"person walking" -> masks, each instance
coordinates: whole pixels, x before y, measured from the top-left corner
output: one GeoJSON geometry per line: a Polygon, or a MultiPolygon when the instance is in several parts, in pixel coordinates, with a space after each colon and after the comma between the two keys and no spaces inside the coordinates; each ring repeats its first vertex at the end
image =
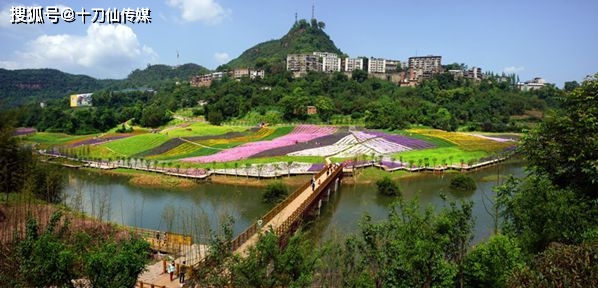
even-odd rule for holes
{"type": "Polygon", "coordinates": [[[183,261],[183,262],[179,269],[179,283],[184,283],[185,281],[186,263],[186,261],[183,261]]]}
{"type": "Polygon", "coordinates": [[[167,272],[169,273],[170,277],[170,281],[173,281],[173,279],[175,268],[175,263],[173,260],[168,266],[167,272]]]}

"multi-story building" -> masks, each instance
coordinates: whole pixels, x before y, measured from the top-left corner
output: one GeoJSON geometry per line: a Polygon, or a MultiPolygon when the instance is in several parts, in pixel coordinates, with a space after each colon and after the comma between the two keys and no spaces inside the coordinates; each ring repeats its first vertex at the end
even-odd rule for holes
{"type": "Polygon", "coordinates": [[[327,72],[340,72],[341,70],[341,60],[338,56],[337,54],[329,52],[313,52],[313,55],[317,56],[321,58],[322,67],[322,71],[327,72]]]}
{"type": "Polygon", "coordinates": [[[482,80],[483,77],[482,70],[480,67],[473,67],[468,70],[463,72],[463,76],[466,78],[471,79],[475,81],[479,81],[482,80]]]}
{"type": "Polygon", "coordinates": [[[409,76],[411,80],[417,80],[419,81],[423,79],[431,78],[434,74],[442,72],[441,60],[441,56],[433,56],[424,56],[410,57],[408,61],[408,66],[410,71],[409,76]]]}
{"type": "Polygon", "coordinates": [[[402,66],[401,62],[398,60],[387,60],[389,59],[385,60],[385,67],[384,69],[385,73],[395,73],[399,71],[402,66]]]}
{"type": "Polygon", "coordinates": [[[248,77],[253,80],[253,79],[258,78],[263,78],[265,74],[265,70],[255,70],[247,68],[238,68],[231,71],[230,70],[229,75],[233,77],[234,79],[238,80],[244,77],[248,77]]]}
{"type": "Polygon", "coordinates": [[[522,83],[517,83],[517,88],[522,91],[527,91],[536,90],[541,88],[545,86],[546,82],[543,78],[539,77],[536,77],[531,80],[526,81],[522,83]]]}
{"type": "Polygon", "coordinates": [[[364,70],[364,59],[362,58],[344,58],[344,71],[347,72],[352,72],[352,71],[357,69],[364,70]]]}
{"type": "Polygon", "coordinates": [[[385,73],[385,66],[386,60],[381,58],[375,58],[371,57],[368,61],[367,68],[368,73],[385,73]]]}
{"type": "Polygon", "coordinates": [[[287,54],[287,71],[291,71],[294,77],[299,77],[305,74],[309,71],[322,71],[322,64],[319,60],[318,56],[311,54],[287,54]]]}
{"type": "Polygon", "coordinates": [[[208,87],[211,85],[213,78],[212,73],[208,73],[210,74],[206,74],[195,76],[193,76],[191,80],[190,85],[196,87],[208,87]]]}

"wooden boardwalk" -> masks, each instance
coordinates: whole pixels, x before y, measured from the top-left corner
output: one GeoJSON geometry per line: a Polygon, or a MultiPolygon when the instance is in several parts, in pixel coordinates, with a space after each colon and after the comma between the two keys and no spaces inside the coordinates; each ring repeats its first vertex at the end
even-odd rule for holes
{"type": "Polygon", "coordinates": [[[256,244],[259,237],[260,232],[274,231],[276,235],[281,236],[288,232],[292,225],[298,221],[318,196],[325,191],[327,187],[331,188],[332,183],[341,177],[343,170],[342,166],[332,166],[329,171],[327,167],[314,176],[315,182],[315,189],[312,188],[311,181],[307,182],[266,214],[261,220],[261,225],[255,223],[233,240],[232,247],[233,251],[245,256],[249,247],[256,244]]]}

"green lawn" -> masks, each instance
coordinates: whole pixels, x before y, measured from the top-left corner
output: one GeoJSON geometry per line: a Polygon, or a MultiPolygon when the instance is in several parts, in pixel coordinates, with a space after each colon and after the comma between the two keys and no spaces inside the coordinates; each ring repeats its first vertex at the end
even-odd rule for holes
{"type": "Polygon", "coordinates": [[[274,157],[266,157],[260,158],[244,159],[236,161],[225,162],[209,163],[199,163],[181,162],[181,167],[208,167],[213,169],[234,168],[234,163],[238,163],[239,168],[243,167],[247,164],[264,164],[278,162],[282,162],[287,163],[290,161],[294,162],[315,163],[324,163],[325,161],[323,157],[311,156],[276,156],[274,157]]]}
{"type": "Polygon", "coordinates": [[[249,127],[237,126],[219,126],[211,125],[207,123],[200,122],[196,122],[186,127],[179,127],[172,129],[168,130],[164,130],[159,133],[166,135],[170,137],[187,137],[198,136],[215,135],[219,135],[224,134],[230,132],[241,132],[246,131],[249,127]]]}
{"type": "Polygon", "coordinates": [[[487,152],[481,151],[463,151],[458,147],[454,146],[452,147],[434,148],[419,150],[402,152],[393,154],[393,156],[398,162],[402,156],[403,162],[413,161],[414,165],[418,165],[418,160],[428,158],[431,166],[434,164],[432,159],[436,159],[436,165],[442,164],[445,161],[450,164],[454,164],[459,165],[462,159],[466,163],[471,160],[478,161],[479,159],[491,155],[487,152]]]}
{"type": "Polygon", "coordinates": [[[274,139],[285,135],[288,134],[293,131],[295,127],[291,126],[283,126],[279,127],[270,127],[276,129],[274,132],[266,137],[265,137],[260,140],[272,140],[274,139]]]}
{"type": "Polygon", "coordinates": [[[31,136],[25,138],[25,140],[35,142],[41,145],[46,145],[50,146],[57,145],[62,145],[68,142],[72,141],[91,137],[97,134],[89,135],[71,135],[60,133],[38,132],[31,136]]]}
{"type": "Polygon", "coordinates": [[[117,154],[123,156],[129,157],[142,152],[153,148],[158,146],[167,141],[170,137],[160,134],[143,134],[117,140],[107,143],[99,145],[107,148],[117,154]]]}

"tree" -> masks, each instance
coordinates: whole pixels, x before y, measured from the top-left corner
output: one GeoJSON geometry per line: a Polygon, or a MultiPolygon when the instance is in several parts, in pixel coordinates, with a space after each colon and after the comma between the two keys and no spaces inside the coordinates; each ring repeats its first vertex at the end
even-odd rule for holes
{"type": "Polygon", "coordinates": [[[233,287],[306,287],[311,285],[321,252],[313,247],[312,243],[300,232],[291,236],[288,242],[284,247],[280,245],[280,239],[272,232],[265,232],[259,236],[257,244],[249,249],[247,257],[235,257],[231,270],[235,276],[233,282],[233,287]]]}
{"type": "Polygon", "coordinates": [[[551,244],[545,251],[535,257],[532,263],[526,267],[520,267],[509,279],[507,285],[509,287],[597,287],[598,281],[596,272],[598,268],[598,264],[595,260],[598,253],[598,245],[595,241],[578,245],[565,245],[558,243],[551,244]]]}
{"type": "Polygon", "coordinates": [[[452,178],[449,185],[450,189],[460,192],[470,192],[474,191],[477,187],[475,180],[470,176],[465,174],[460,173],[452,178]]]}
{"type": "Polygon", "coordinates": [[[15,253],[18,260],[14,268],[15,286],[42,287],[56,286],[63,287],[71,286],[71,279],[74,279],[75,273],[74,267],[76,256],[60,238],[60,234],[65,231],[55,231],[58,227],[59,222],[62,217],[62,213],[54,213],[51,217],[45,230],[41,231],[36,220],[30,217],[27,221],[25,238],[17,244],[15,253]]]}
{"type": "Polygon", "coordinates": [[[531,175],[523,181],[507,182],[506,186],[498,196],[499,206],[504,207],[503,216],[505,234],[516,236],[525,252],[537,253],[543,250],[552,242],[571,244],[580,243],[583,239],[584,233],[596,226],[596,220],[598,216],[598,211],[592,208],[592,204],[579,198],[575,192],[569,189],[560,189],[554,186],[548,178],[544,176],[531,175]]]}
{"type": "Polygon", "coordinates": [[[207,120],[213,125],[221,125],[221,124],[224,120],[224,118],[221,111],[219,110],[214,110],[216,111],[210,110],[208,113],[207,120]]]}
{"type": "Polygon", "coordinates": [[[598,194],[595,189],[598,177],[598,137],[593,137],[598,134],[598,85],[597,75],[584,81],[581,86],[568,94],[564,99],[562,112],[545,119],[539,126],[524,137],[521,147],[521,151],[534,170],[536,174],[544,174],[557,186],[563,188],[572,188],[580,192],[582,196],[594,199],[598,198],[598,194]]]}
{"type": "Polygon", "coordinates": [[[581,85],[576,81],[568,81],[564,83],[564,90],[568,92],[570,92],[579,87],[581,85]]]}
{"type": "Polygon", "coordinates": [[[381,179],[376,181],[376,184],[378,192],[383,195],[388,196],[401,196],[401,192],[398,184],[391,179],[390,177],[386,176],[385,176],[381,179]]]}
{"type": "Polygon", "coordinates": [[[486,242],[481,242],[470,251],[465,257],[464,274],[464,282],[466,287],[505,287],[511,273],[516,269],[523,267],[524,263],[524,258],[521,250],[517,244],[516,240],[501,234],[492,235],[486,242]]]}
{"type": "Polygon", "coordinates": [[[345,259],[341,266],[344,282],[342,286],[353,287],[454,287],[459,265],[458,259],[459,255],[463,255],[463,247],[467,248],[472,231],[471,203],[459,206],[451,205],[449,209],[443,208],[437,213],[430,207],[422,209],[417,199],[410,201],[399,201],[392,206],[388,220],[375,222],[368,216],[364,217],[360,225],[360,237],[354,236],[347,239],[343,253],[345,259]],[[466,223],[459,227],[458,222],[466,223]]]}
{"type": "Polygon", "coordinates": [[[288,188],[281,182],[276,181],[278,182],[273,182],[268,184],[264,193],[262,196],[262,201],[266,203],[276,203],[285,198],[288,194],[288,188]]]}
{"type": "Polygon", "coordinates": [[[92,251],[87,255],[85,263],[85,271],[93,287],[134,287],[139,274],[145,270],[145,265],[149,263],[148,253],[149,249],[149,243],[140,238],[133,237],[129,239],[116,241],[114,240],[109,240],[97,249],[92,251]]]}

